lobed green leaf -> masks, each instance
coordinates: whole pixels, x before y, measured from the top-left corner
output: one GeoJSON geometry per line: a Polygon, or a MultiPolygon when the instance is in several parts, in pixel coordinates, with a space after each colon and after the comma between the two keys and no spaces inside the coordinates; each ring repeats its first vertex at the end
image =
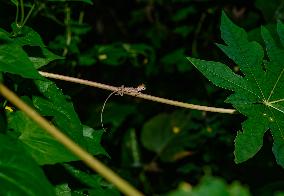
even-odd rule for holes
{"type": "MultiPolygon", "coordinates": [[[[280,165],[284,167],[284,158],[283,154],[284,138],[284,71],[284,66],[283,62],[284,50],[278,47],[275,41],[268,30],[264,27],[261,28],[261,34],[266,47],[266,53],[269,59],[264,59],[264,53],[262,48],[259,43],[249,41],[247,37],[247,33],[241,28],[232,23],[224,13],[222,14],[221,29],[222,38],[227,45],[218,45],[221,50],[239,66],[244,76],[242,77],[233,73],[226,65],[216,62],[200,60],[188,57],[188,60],[213,83],[218,86],[235,92],[226,101],[230,103],[241,113],[249,118],[242,124],[243,131],[238,133],[235,140],[235,162],[240,163],[254,156],[259,151],[262,146],[264,133],[269,129],[274,138],[273,151],[277,161],[280,165]]],[[[283,40],[283,24],[278,22],[277,28],[280,40],[283,40]]]]}

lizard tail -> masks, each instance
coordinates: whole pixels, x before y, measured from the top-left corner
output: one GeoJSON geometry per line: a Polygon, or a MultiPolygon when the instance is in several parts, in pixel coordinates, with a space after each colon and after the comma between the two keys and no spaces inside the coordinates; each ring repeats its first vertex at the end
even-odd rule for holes
{"type": "Polygon", "coordinates": [[[109,98],[115,93],[117,92],[115,91],[109,94],[109,95],[104,102],[104,103],[101,110],[100,117],[101,122],[101,126],[104,131],[106,131],[103,124],[103,114],[105,106],[109,98]]]}

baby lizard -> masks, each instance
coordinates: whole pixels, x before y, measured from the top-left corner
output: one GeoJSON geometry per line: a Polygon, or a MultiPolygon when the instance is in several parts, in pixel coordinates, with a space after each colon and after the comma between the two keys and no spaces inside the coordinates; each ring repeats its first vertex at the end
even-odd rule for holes
{"type": "Polygon", "coordinates": [[[109,95],[104,102],[101,112],[101,116],[100,114],[101,120],[101,125],[103,130],[105,130],[104,126],[103,125],[103,112],[106,104],[108,100],[113,94],[122,96],[126,93],[129,93],[135,95],[135,96],[141,93],[141,91],[145,90],[146,88],[144,84],[142,84],[136,87],[137,88],[131,87],[126,87],[123,85],[116,90],[109,94],[109,95]]]}

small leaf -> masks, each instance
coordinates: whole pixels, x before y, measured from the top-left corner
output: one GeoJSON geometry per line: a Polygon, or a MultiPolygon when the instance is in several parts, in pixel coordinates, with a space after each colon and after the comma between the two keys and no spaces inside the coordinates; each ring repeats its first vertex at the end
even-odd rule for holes
{"type": "Polygon", "coordinates": [[[10,137],[0,134],[0,152],[1,156],[0,167],[0,195],[23,195],[36,196],[40,193],[44,193],[45,196],[54,196],[55,194],[54,190],[52,186],[48,181],[40,167],[36,163],[29,155],[25,152],[21,143],[15,140],[10,137]]]}

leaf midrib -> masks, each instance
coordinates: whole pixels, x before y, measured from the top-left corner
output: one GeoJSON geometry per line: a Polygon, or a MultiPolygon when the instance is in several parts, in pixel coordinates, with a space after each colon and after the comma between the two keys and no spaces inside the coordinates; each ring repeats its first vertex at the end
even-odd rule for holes
{"type": "MultiPolygon", "coordinates": [[[[240,41],[235,39],[235,36],[231,36],[232,40],[233,38],[233,43],[236,43],[234,44],[233,44],[240,52],[242,60],[246,60],[244,61],[246,65],[248,68],[249,71],[250,69],[250,74],[252,75],[254,80],[255,80],[256,84],[258,87],[261,93],[264,100],[265,100],[265,98],[262,90],[256,78],[247,62],[244,54],[245,54],[243,50],[242,51],[242,46],[241,48],[239,44],[240,42],[240,41]]],[[[229,28],[230,33],[231,35],[235,35],[235,33],[232,33],[229,28]]],[[[249,45],[253,43],[254,42],[248,42],[249,45]]],[[[257,96],[260,98],[258,94],[257,96]]]]}

